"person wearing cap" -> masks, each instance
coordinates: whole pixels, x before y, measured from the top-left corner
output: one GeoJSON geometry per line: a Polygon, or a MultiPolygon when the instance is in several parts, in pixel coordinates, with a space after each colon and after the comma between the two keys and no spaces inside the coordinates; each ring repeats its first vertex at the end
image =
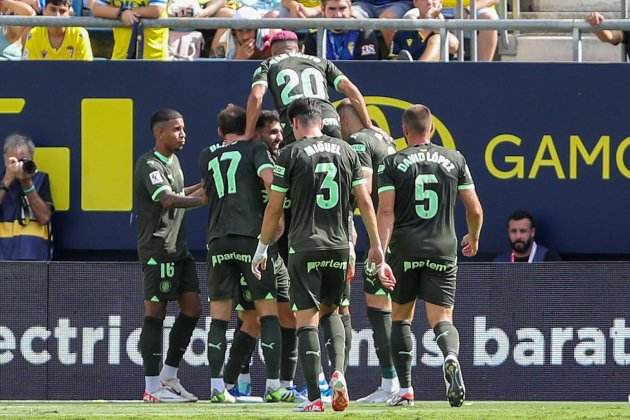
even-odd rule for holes
{"type": "MultiPolygon", "coordinates": [[[[348,30],[324,29],[324,41],[326,58],[330,60],[379,60],[383,57],[376,32],[371,30],[348,30]]],[[[321,8],[325,18],[336,18],[351,19],[351,0],[323,0],[321,8]]],[[[316,41],[317,37],[317,30],[313,30],[306,34],[304,41],[304,52],[311,55],[316,55],[317,47],[316,41]]]]}
{"type": "MultiPolygon", "coordinates": [[[[242,60],[255,59],[261,60],[269,57],[270,53],[270,49],[265,47],[265,40],[272,34],[279,30],[265,28],[253,29],[246,29],[234,28],[225,32],[220,41],[217,51],[217,57],[224,57],[228,59],[240,59],[242,60]]],[[[261,17],[254,9],[247,7],[242,7],[236,11],[233,19],[260,19],[261,17]]]]}
{"type": "Polygon", "coordinates": [[[331,137],[340,138],[341,134],[338,114],[329,99],[328,89],[332,87],[349,98],[365,128],[377,128],[372,125],[363,96],[358,88],[331,62],[326,59],[299,53],[297,34],[290,31],[281,31],[272,35],[269,41],[272,57],[264,61],[254,71],[252,84],[247,104],[247,123],[245,135],[248,139],[254,136],[256,123],[261,111],[263,98],[268,89],[272,92],[276,107],[279,113],[283,129],[284,145],[292,143],[295,139],[287,113],[289,105],[296,99],[307,97],[314,98],[320,101],[322,111],[323,133],[331,137]]]}

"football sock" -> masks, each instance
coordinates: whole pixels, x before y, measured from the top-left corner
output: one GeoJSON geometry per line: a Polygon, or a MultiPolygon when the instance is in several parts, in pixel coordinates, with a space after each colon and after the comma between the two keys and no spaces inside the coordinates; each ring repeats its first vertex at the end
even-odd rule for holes
{"type": "Polygon", "coordinates": [[[349,364],[349,359],[352,341],[352,330],[351,317],[349,313],[347,314],[340,315],[341,320],[343,324],[345,332],[345,340],[344,363],[344,368],[343,373],[345,374],[349,364]]]}
{"type": "Polygon", "coordinates": [[[298,349],[301,365],[303,370],[308,392],[308,397],[309,401],[315,401],[321,397],[318,378],[321,368],[321,355],[319,339],[318,328],[311,326],[298,328],[298,349]]]}
{"type": "Polygon", "coordinates": [[[440,321],[434,328],[435,340],[439,347],[445,357],[449,354],[453,354],[456,358],[459,352],[459,336],[458,331],[452,323],[448,321],[440,321]]]}
{"type": "MultiPolygon", "coordinates": [[[[391,379],[385,378],[381,378],[381,387],[384,391],[389,392],[397,392],[400,388],[399,382],[397,377],[395,377],[391,379]]],[[[395,374],[395,370],[392,366],[392,369],[395,374]]]]}
{"type": "Polygon", "coordinates": [[[210,368],[211,378],[222,378],[222,370],[225,358],[225,353],[227,344],[226,335],[226,331],[228,326],[228,322],[224,320],[220,320],[215,318],[211,322],[208,334],[207,349],[207,356],[210,368]]]}
{"type": "Polygon", "coordinates": [[[261,326],[261,346],[263,353],[266,369],[267,379],[278,379],[280,375],[280,358],[282,350],[282,339],[278,316],[265,316],[260,318],[261,326]]]}
{"type": "Polygon", "coordinates": [[[145,392],[152,393],[156,392],[160,387],[161,385],[159,376],[145,376],[145,392]]]}
{"type": "Polygon", "coordinates": [[[292,382],[295,376],[297,365],[297,337],[295,328],[281,328],[282,346],[280,374],[280,379],[283,381],[290,381],[292,382]]]}
{"type": "Polygon", "coordinates": [[[165,363],[162,367],[162,369],[159,376],[160,380],[165,380],[175,378],[177,378],[178,371],[178,367],[169,366],[169,365],[165,363]]]}
{"type": "Polygon", "coordinates": [[[162,334],[163,320],[153,317],[145,316],[139,341],[141,353],[143,361],[144,372],[145,376],[151,377],[155,377],[159,376],[160,368],[160,363],[162,355],[162,334]]]}
{"type": "Polygon", "coordinates": [[[407,321],[392,321],[391,344],[393,360],[400,383],[401,389],[411,387],[411,366],[413,350],[413,345],[411,335],[411,324],[407,321]]]}
{"type": "Polygon", "coordinates": [[[326,349],[332,366],[333,371],[339,371],[343,372],[344,367],[345,347],[345,335],[344,326],[338,313],[332,313],[321,318],[320,323],[323,330],[326,349]]]}
{"type": "Polygon", "coordinates": [[[373,340],[381,371],[382,378],[391,379],[396,377],[396,373],[393,364],[391,349],[391,312],[389,311],[368,307],[367,312],[368,318],[373,331],[373,340]]]}
{"type": "Polygon", "coordinates": [[[166,359],[164,364],[174,367],[178,367],[181,360],[188,347],[193,332],[197,324],[198,318],[192,318],[180,313],[176,319],[169,335],[169,346],[166,359]]]}
{"type": "Polygon", "coordinates": [[[226,363],[223,376],[225,384],[235,384],[241,371],[243,364],[246,363],[245,359],[249,356],[256,343],[256,338],[240,330],[239,329],[234,336],[227,363],[226,363]]]}

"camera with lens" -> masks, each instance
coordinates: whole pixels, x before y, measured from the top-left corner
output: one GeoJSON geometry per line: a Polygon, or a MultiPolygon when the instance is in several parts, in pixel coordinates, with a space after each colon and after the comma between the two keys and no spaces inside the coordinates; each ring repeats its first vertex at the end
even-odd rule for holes
{"type": "Polygon", "coordinates": [[[22,168],[24,173],[29,176],[33,176],[36,172],[37,171],[37,167],[34,161],[26,158],[19,159],[21,163],[22,161],[22,168]]]}

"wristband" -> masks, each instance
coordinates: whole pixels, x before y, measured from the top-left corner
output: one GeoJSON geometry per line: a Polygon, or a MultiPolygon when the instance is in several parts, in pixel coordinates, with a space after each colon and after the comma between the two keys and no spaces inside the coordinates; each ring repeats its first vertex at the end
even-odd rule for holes
{"type": "Polygon", "coordinates": [[[268,247],[268,245],[264,244],[259,240],[256,251],[255,250],[255,255],[260,256],[266,255],[268,247]]]}
{"type": "Polygon", "coordinates": [[[24,195],[25,194],[28,194],[34,192],[35,190],[35,188],[32,184],[30,187],[23,190],[24,195]]]}

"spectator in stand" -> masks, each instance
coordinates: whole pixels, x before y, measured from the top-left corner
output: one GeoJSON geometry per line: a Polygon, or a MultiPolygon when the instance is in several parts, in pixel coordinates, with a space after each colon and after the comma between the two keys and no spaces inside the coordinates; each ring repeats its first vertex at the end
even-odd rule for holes
{"type": "Polygon", "coordinates": [[[306,18],[310,18],[323,17],[322,8],[322,2],[319,0],[282,0],[279,15],[279,17],[306,18]]]}
{"type": "MultiPolygon", "coordinates": [[[[81,27],[34,27],[28,34],[23,53],[23,58],[30,60],[85,60],[89,61],[93,60],[92,50],[89,36],[87,30],[81,27]]],[[[72,15],[72,6],[70,0],[47,0],[44,10],[44,16],[69,17],[72,15]]]]}
{"type": "MultiPolygon", "coordinates": [[[[391,55],[396,56],[400,59],[418,61],[439,61],[440,57],[440,45],[441,37],[439,31],[426,29],[417,31],[397,31],[394,38],[391,50],[391,55]]],[[[442,8],[442,0],[414,0],[414,5],[416,8],[405,14],[404,18],[417,19],[445,20],[441,12],[442,8]]],[[[448,33],[449,54],[455,54],[459,48],[459,40],[453,35],[448,33]]]]}
{"type": "MultiPolygon", "coordinates": [[[[271,51],[265,40],[271,35],[279,30],[265,28],[255,29],[241,29],[235,28],[226,31],[219,43],[217,50],[217,57],[224,57],[228,59],[239,59],[244,60],[253,59],[260,60],[268,58],[271,51]]],[[[234,19],[260,19],[261,17],[254,9],[247,7],[242,7],[234,14],[234,19]]]]}
{"type": "MultiPolygon", "coordinates": [[[[494,30],[489,30],[485,31],[479,31],[479,44],[478,57],[479,61],[492,61],[496,51],[498,40],[498,31],[494,30]]],[[[476,4],[477,10],[477,15],[478,19],[498,20],[499,17],[494,6],[499,3],[499,0],[477,0],[476,4]]],[[[450,19],[456,17],[456,12],[457,0],[443,0],[443,6],[442,13],[446,19],[450,19]]],[[[470,7],[470,0],[463,0],[464,8],[465,18],[469,18],[471,14],[470,7]]],[[[418,17],[420,13],[418,9],[414,9],[410,16],[418,17]]]]}
{"type": "MultiPolygon", "coordinates": [[[[619,43],[623,43],[627,57],[630,58],[630,31],[610,30],[600,30],[595,32],[595,34],[600,41],[614,45],[618,45],[619,43]]],[[[605,20],[604,16],[597,12],[593,12],[586,16],[586,21],[593,26],[597,26],[604,22],[605,20]]]]}
{"type": "Polygon", "coordinates": [[[166,0],[96,0],[92,7],[93,16],[97,17],[120,20],[126,27],[113,28],[114,44],[112,59],[117,60],[132,59],[169,60],[168,46],[169,28],[146,28],[141,24],[140,19],[154,19],[166,17],[166,0]]]}
{"type": "Polygon", "coordinates": [[[496,262],[525,262],[529,263],[536,262],[558,261],[562,260],[556,252],[545,247],[539,244],[534,240],[536,231],[534,219],[532,215],[526,211],[522,210],[517,210],[508,219],[508,232],[511,249],[511,251],[497,256],[494,260],[496,262]]]}
{"type": "MultiPolygon", "coordinates": [[[[375,18],[393,19],[400,18],[413,7],[411,0],[400,0],[396,1],[386,0],[359,0],[352,3],[352,15],[356,18],[360,19],[375,18]]],[[[391,48],[394,32],[393,30],[383,30],[382,33],[385,44],[388,49],[391,48]]]]}
{"type": "Polygon", "coordinates": [[[17,134],[12,134],[5,139],[3,148],[4,162],[4,171],[0,185],[0,256],[0,260],[49,260],[51,256],[51,243],[50,222],[53,209],[48,175],[44,172],[38,171],[34,160],[34,143],[30,138],[17,134]]]}
{"type": "MultiPolygon", "coordinates": [[[[22,53],[22,40],[26,35],[30,28],[26,27],[12,26],[0,26],[0,61],[7,60],[20,60],[22,53]]],[[[28,5],[20,1],[12,0],[0,0],[0,15],[10,15],[31,16],[35,15],[35,11],[28,5]]]]}
{"type": "MultiPolygon", "coordinates": [[[[376,32],[371,30],[324,30],[324,42],[327,60],[377,60],[383,58],[376,32]]],[[[326,18],[342,18],[347,19],[351,18],[351,0],[323,0],[322,5],[323,16],[326,18]]],[[[317,51],[317,30],[308,32],[304,40],[304,50],[306,54],[316,55],[317,51]]]]}

